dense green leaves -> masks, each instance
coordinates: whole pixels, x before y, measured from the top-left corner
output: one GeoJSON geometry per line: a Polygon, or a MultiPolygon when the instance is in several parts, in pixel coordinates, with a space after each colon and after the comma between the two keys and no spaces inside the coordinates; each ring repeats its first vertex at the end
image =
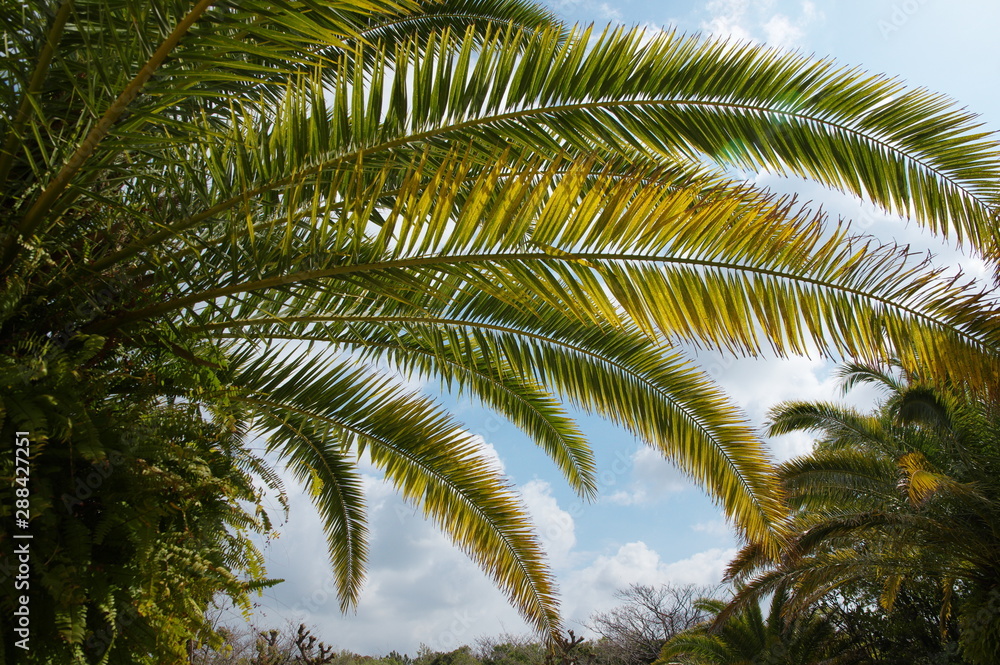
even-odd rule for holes
{"type": "Polygon", "coordinates": [[[787,665],[803,665],[847,663],[855,662],[851,647],[838,632],[831,618],[816,610],[793,617],[785,616],[787,593],[780,588],[771,599],[769,611],[766,618],[759,604],[749,605],[720,624],[712,622],[725,610],[726,601],[711,599],[701,599],[694,604],[712,617],[709,621],[679,634],[665,643],[654,665],[742,665],[746,663],[781,663],[787,665]]]}
{"type": "MultiPolygon", "coordinates": [[[[23,440],[31,459],[28,474],[12,453],[1,462],[3,523],[14,526],[17,509],[30,516],[27,587],[16,587],[13,576],[20,563],[9,546],[3,564],[11,575],[0,596],[4,616],[13,616],[21,594],[30,595],[29,660],[22,660],[25,651],[6,641],[0,662],[79,663],[162,663],[183,659],[188,638],[218,644],[218,637],[204,618],[205,607],[221,593],[245,613],[250,611],[252,593],[276,582],[265,577],[263,558],[251,538],[271,531],[271,522],[263,507],[265,489],[283,499],[281,482],[268,465],[245,449],[240,414],[218,402],[200,403],[191,373],[169,358],[113,353],[101,358],[106,339],[79,335],[62,348],[53,343],[25,343],[0,357],[0,434],[8,441],[23,440]],[[179,369],[182,381],[173,382],[169,376],[179,369]]],[[[12,533],[25,534],[24,526],[4,531],[7,544],[12,533]]]]}
{"type": "MultiPolygon", "coordinates": [[[[995,142],[966,114],[935,95],[794,54],[667,33],[570,29],[533,4],[516,0],[222,2],[69,0],[3,10],[4,49],[0,57],[0,280],[0,339],[11,348],[96,338],[92,402],[52,420],[66,444],[87,451],[89,419],[129,391],[100,382],[108,358],[125,358],[143,391],[133,407],[183,404],[228,414],[235,432],[265,434],[270,448],[310,490],[320,509],[344,608],[359,598],[367,549],[360,460],[368,460],[490,574],[535,627],[556,636],[560,624],[551,580],[516,494],[489,466],[476,441],[432,399],[405,391],[385,368],[434,379],[499,411],[537,441],[582,496],[595,494],[593,452],[563,402],[611,419],[653,446],[705,486],[748,540],[775,555],[787,524],[763,445],[740,413],[681,350],[688,344],[747,354],[815,352],[928,363],[980,386],[994,380],[1000,343],[992,296],[911,259],[905,248],[881,247],[826,224],[822,214],[732,178],[734,168],[797,175],[860,196],[988,253],[994,245],[993,209],[1000,175],[995,142]]],[[[49,427],[47,409],[10,388],[6,405],[49,427]]],[[[911,485],[919,498],[940,484],[914,461],[911,485]]]]}
{"type": "Polygon", "coordinates": [[[773,414],[772,433],[809,430],[821,435],[813,454],[786,462],[779,469],[795,518],[796,536],[785,557],[776,563],[747,547],[732,566],[733,572],[753,580],[741,603],[782,584],[793,591],[795,607],[802,608],[822,599],[877,589],[879,601],[890,617],[898,597],[911,601],[931,596],[940,650],[957,641],[966,663],[991,663],[997,648],[996,598],[999,591],[997,550],[997,473],[1000,460],[996,403],[992,396],[982,397],[961,386],[942,390],[916,374],[854,365],[844,371],[846,386],[870,381],[888,390],[885,400],[871,416],[828,404],[793,403],[780,406],[773,414]]]}

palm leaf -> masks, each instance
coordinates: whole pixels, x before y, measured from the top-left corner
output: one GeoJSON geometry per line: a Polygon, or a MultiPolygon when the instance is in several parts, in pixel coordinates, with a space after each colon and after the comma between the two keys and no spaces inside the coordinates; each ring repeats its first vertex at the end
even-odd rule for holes
{"type": "Polygon", "coordinates": [[[366,554],[360,484],[353,470],[359,457],[366,453],[407,500],[416,504],[490,575],[532,625],[545,634],[558,634],[559,620],[551,578],[525,512],[516,495],[483,454],[479,443],[428,400],[405,392],[388,379],[356,366],[353,361],[319,357],[308,363],[309,354],[283,352],[259,357],[235,379],[247,394],[239,399],[264,413],[263,425],[277,430],[270,444],[287,457],[299,478],[315,477],[309,483],[325,523],[343,609],[356,603],[366,554]]]}

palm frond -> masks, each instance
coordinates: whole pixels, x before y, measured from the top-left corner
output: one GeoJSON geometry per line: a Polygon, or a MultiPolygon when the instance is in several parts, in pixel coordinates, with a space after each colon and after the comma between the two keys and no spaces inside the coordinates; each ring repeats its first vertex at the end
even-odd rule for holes
{"type": "Polygon", "coordinates": [[[309,354],[284,352],[258,358],[238,376],[236,382],[247,394],[240,400],[267,413],[266,424],[277,427],[275,444],[287,455],[299,477],[315,476],[311,483],[317,503],[327,523],[332,558],[345,582],[340,589],[342,607],[355,602],[364,560],[358,481],[347,476],[365,452],[405,499],[417,505],[497,583],[529,623],[548,636],[558,634],[560,624],[552,580],[526,514],[515,492],[482,453],[480,444],[427,399],[406,392],[397,385],[350,360],[336,361],[330,357],[308,360],[309,354]],[[347,454],[355,458],[348,465],[347,454]]]}
{"type": "MultiPolygon", "coordinates": [[[[446,274],[453,279],[435,282],[442,287],[484,289],[506,299],[523,290],[546,293],[552,306],[570,311],[583,321],[622,320],[619,307],[643,329],[756,354],[765,343],[781,352],[804,352],[811,346],[859,356],[887,357],[892,351],[877,346],[886,337],[903,357],[922,357],[956,370],[972,352],[978,356],[1000,333],[992,320],[969,313],[988,309],[987,296],[938,277],[937,272],[906,263],[905,250],[853,246],[841,233],[823,242],[824,227],[816,221],[799,223],[784,201],[752,200],[690,203],[691,191],[650,187],[648,178],[623,179],[616,174],[581,179],[577,171],[545,170],[541,178],[553,191],[543,199],[536,180],[505,180],[501,189],[498,170],[480,173],[473,182],[471,195],[440,187],[464,178],[470,167],[462,150],[427,183],[419,171],[412,172],[372,243],[360,244],[357,238],[372,208],[340,213],[321,236],[335,243],[301,267],[288,266],[282,245],[270,245],[273,258],[257,255],[253,274],[229,277],[227,285],[193,292],[92,326],[97,333],[197,304],[255,292],[282,293],[300,286],[319,293],[349,281],[381,294],[404,293],[446,274]],[[491,198],[509,201],[507,206],[485,206],[491,198]],[[884,275],[906,275],[902,284],[884,275]],[[486,224],[480,212],[493,211],[486,224]]],[[[370,188],[364,202],[379,199],[370,188]]]]}

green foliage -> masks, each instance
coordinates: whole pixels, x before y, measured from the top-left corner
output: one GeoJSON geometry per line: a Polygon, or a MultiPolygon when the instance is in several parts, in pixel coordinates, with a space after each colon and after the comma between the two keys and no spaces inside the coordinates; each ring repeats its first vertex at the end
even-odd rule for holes
{"type": "Polygon", "coordinates": [[[474,656],[470,647],[466,645],[464,645],[450,652],[433,652],[421,655],[414,661],[415,665],[481,665],[480,661],[474,656]]]}
{"type": "Polygon", "coordinates": [[[401,654],[393,650],[388,654],[378,659],[378,665],[413,665],[414,661],[411,657],[406,654],[401,654]]]}
{"type": "Polygon", "coordinates": [[[789,618],[785,616],[786,592],[780,589],[772,598],[769,612],[766,619],[758,604],[750,604],[720,622],[719,618],[726,606],[726,602],[714,599],[703,599],[696,604],[715,619],[679,634],[666,643],[654,665],[740,665],[746,663],[765,665],[815,665],[853,662],[853,649],[827,615],[815,610],[789,618]]]}
{"type": "MultiPolygon", "coordinates": [[[[911,642],[924,639],[928,632],[936,633],[935,646],[928,651],[944,658],[958,650],[966,663],[989,664],[1000,650],[1000,542],[996,542],[1000,523],[1000,408],[993,393],[977,393],[962,385],[943,387],[914,372],[849,365],[843,372],[848,386],[867,381],[885,388],[886,397],[871,415],[830,404],[789,403],[778,407],[772,415],[772,433],[806,430],[821,434],[813,454],[789,461],[779,469],[801,534],[789,547],[789,554],[777,565],[749,546],[741,553],[732,569],[744,577],[752,576],[747,599],[782,584],[793,589],[797,606],[804,607],[832,594],[860,595],[862,614],[887,615],[889,625],[909,627],[911,642]]],[[[888,657],[894,646],[883,644],[876,657],[888,657]]]]}
{"type": "MultiPolygon", "coordinates": [[[[28,490],[30,509],[30,561],[31,663],[159,663],[184,661],[187,639],[217,640],[203,619],[206,606],[220,592],[249,611],[251,592],[273,583],[265,578],[262,556],[248,537],[271,529],[257,484],[258,471],[268,478],[269,469],[245,450],[234,414],[222,410],[206,415],[205,406],[174,382],[170,402],[159,399],[164,382],[177,368],[157,357],[142,358],[142,376],[132,373],[133,359],[106,351],[104,338],[79,335],[62,349],[51,343],[26,343],[21,354],[1,356],[4,390],[0,399],[0,437],[13,442],[15,432],[26,432],[31,447],[30,475],[20,484],[11,455],[1,461],[3,540],[11,543],[16,489],[28,490]]],[[[0,609],[12,617],[19,593],[10,579],[0,590],[0,609]]],[[[7,643],[6,662],[22,662],[23,651],[7,643]]],[[[4,554],[4,570],[17,570],[10,548],[4,554]]]]}
{"type": "Polygon", "coordinates": [[[941,588],[931,583],[915,581],[909,583],[900,589],[890,611],[880,603],[883,588],[879,580],[872,579],[838,586],[836,594],[820,600],[816,605],[831,618],[857,658],[851,662],[891,665],[937,665],[966,663],[959,654],[957,619],[952,615],[945,624],[943,638],[940,611],[941,588]]]}
{"type": "Polygon", "coordinates": [[[543,665],[547,653],[544,644],[527,640],[503,641],[498,641],[480,645],[479,658],[483,665],[543,665]]]}
{"type": "MultiPolygon", "coordinates": [[[[0,6],[0,345],[11,353],[3,362],[5,427],[27,422],[43,440],[38,478],[54,477],[34,519],[58,512],[57,486],[120,451],[130,471],[113,475],[98,516],[86,504],[72,520],[84,565],[113,534],[129,547],[87,580],[86,600],[60,594],[59,625],[67,649],[130,607],[162,632],[170,657],[179,658],[178,636],[198,634],[197,616],[213,586],[234,592],[239,565],[260,582],[256,559],[231,556],[241,530],[267,528],[234,502],[257,499],[246,474],[271,475],[244,447],[252,431],[310,491],[321,514],[343,609],[358,601],[367,558],[366,511],[357,461],[366,454],[392,484],[486,571],[532,625],[558,643],[561,622],[552,578],[517,494],[490,465],[478,441],[434,401],[403,388],[393,372],[429,377],[494,409],[531,435],[584,498],[596,493],[594,454],[566,405],[602,415],[640,437],[703,485],[748,540],[775,555],[788,525],[763,444],[740,412],[682,350],[682,342],[749,354],[821,352],[928,362],[977,386],[995,380],[1000,333],[990,297],[909,259],[907,250],[857,240],[796,203],[731,178],[732,167],[799,175],[866,199],[989,254],[995,245],[994,208],[1000,186],[996,142],[950,102],[896,82],[762,47],[622,29],[571,29],[523,0],[267,0],[61,0],[0,6]],[[115,439],[133,423],[148,422],[153,433],[130,449],[115,439]],[[172,582],[182,563],[201,583],[172,582]]],[[[932,477],[921,476],[913,491],[924,494],[932,477]]]]}

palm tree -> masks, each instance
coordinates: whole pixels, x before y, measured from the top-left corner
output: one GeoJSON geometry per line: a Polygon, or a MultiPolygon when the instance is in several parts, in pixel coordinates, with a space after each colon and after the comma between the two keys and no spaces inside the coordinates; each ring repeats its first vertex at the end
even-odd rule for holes
{"type": "Polygon", "coordinates": [[[814,611],[789,618],[785,614],[787,593],[780,589],[772,598],[766,620],[759,605],[755,603],[746,605],[740,612],[730,615],[721,623],[715,621],[726,609],[726,601],[715,599],[701,599],[696,606],[710,615],[712,620],[675,636],[664,645],[654,665],[779,665],[830,665],[853,662],[850,646],[837,632],[835,624],[820,612],[814,611]]]}
{"type": "Polygon", "coordinates": [[[842,372],[845,389],[863,382],[880,386],[887,396],[872,415],[826,403],[786,403],[772,411],[771,434],[810,430],[820,435],[813,453],[784,463],[778,470],[795,518],[793,529],[800,533],[778,564],[769,564],[756,547],[746,547],[731,568],[742,579],[752,578],[741,603],[781,585],[793,588],[795,608],[807,607],[825,597],[849,597],[869,586],[880,587],[875,599],[891,616],[898,598],[917,599],[930,593],[937,606],[938,649],[957,638],[965,660],[971,663],[992,663],[1000,646],[996,608],[1000,602],[1000,507],[997,478],[1000,473],[1000,408],[993,395],[981,396],[961,386],[946,390],[911,371],[850,364],[842,372]]]}
{"type": "MultiPolygon", "coordinates": [[[[987,252],[994,244],[993,208],[1000,175],[993,139],[979,132],[972,117],[935,95],[794,54],[673,34],[570,29],[533,4],[516,0],[281,0],[265,2],[65,0],[4,6],[0,170],[1,334],[11,377],[4,391],[5,429],[49,422],[22,404],[50,403],[39,382],[49,362],[84,343],[100,350],[73,370],[87,399],[68,418],[78,423],[138,386],[165,401],[185,401],[267,437],[269,450],[311,491],[322,516],[344,608],[359,598],[366,556],[365,508],[357,462],[364,454],[488,573],[534,626],[555,636],[560,626],[552,581],[515,492],[489,466],[475,440],[433,400],[403,389],[392,371],[432,377],[451,390],[465,391],[520,426],[547,452],[582,497],[596,493],[592,450],[563,403],[606,416],[660,450],[705,487],[748,539],[776,552],[785,519],[760,441],[736,409],[684,353],[686,342],[753,355],[767,346],[782,354],[810,351],[926,360],[984,382],[993,375],[998,337],[988,298],[908,260],[905,249],[857,241],[813,211],[732,178],[733,168],[803,176],[867,199],[987,252]]],[[[52,430],[49,447],[73,451],[74,430],[52,430]]]]}

